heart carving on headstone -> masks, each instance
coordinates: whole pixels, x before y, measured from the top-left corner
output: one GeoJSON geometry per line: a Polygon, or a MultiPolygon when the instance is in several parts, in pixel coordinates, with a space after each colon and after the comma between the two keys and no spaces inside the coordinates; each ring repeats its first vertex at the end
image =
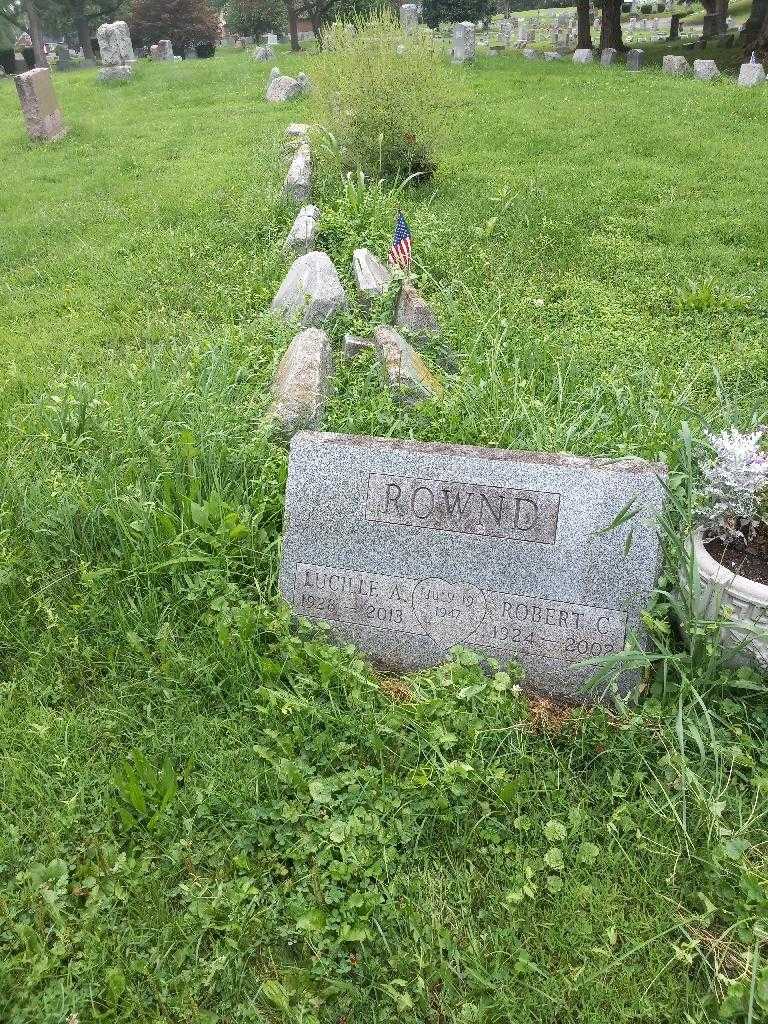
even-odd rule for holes
{"type": "Polygon", "coordinates": [[[426,633],[439,647],[448,649],[469,639],[476,633],[486,616],[487,610],[485,595],[478,587],[468,583],[453,583],[438,579],[424,579],[415,585],[412,597],[412,606],[415,617],[426,633]]]}

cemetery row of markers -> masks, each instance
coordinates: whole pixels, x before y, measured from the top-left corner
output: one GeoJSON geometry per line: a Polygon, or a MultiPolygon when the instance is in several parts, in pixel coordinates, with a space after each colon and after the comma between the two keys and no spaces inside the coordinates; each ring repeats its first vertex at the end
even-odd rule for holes
{"type": "MultiPolygon", "coordinates": [[[[459,645],[504,665],[512,660],[523,664],[530,686],[558,699],[576,701],[606,696],[589,685],[595,673],[584,661],[622,653],[631,633],[643,644],[641,613],[649,601],[661,563],[655,521],[661,509],[665,467],[637,459],[605,460],[319,432],[333,369],[332,345],[324,327],[348,302],[340,276],[327,254],[315,248],[321,212],[315,205],[303,205],[283,246],[296,257],[272,302],[271,312],[302,328],[287,347],[276,372],[267,423],[290,441],[280,590],[298,616],[328,624],[337,638],[355,645],[379,665],[397,673],[436,665],[459,645]],[[622,526],[621,511],[630,506],[636,514],[622,526]]],[[[352,269],[359,307],[370,310],[374,298],[397,286],[393,325],[371,325],[371,337],[343,336],[343,359],[354,361],[364,352],[373,352],[395,399],[405,402],[439,400],[442,387],[417,349],[441,333],[435,313],[408,280],[399,282],[368,248],[353,253],[352,269]]],[[[302,204],[310,198],[312,169],[308,125],[291,124],[285,136],[292,157],[283,188],[287,201],[302,204]]],[[[267,90],[291,91],[297,83],[273,70],[267,90]]],[[[624,695],[636,680],[627,672],[615,684],[624,695]]]]}
{"type": "MultiPolygon", "coordinates": [[[[312,164],[308,126],[294,123],[286,131],[292,157],[284,185],[286,199],[301,206],[284,246],[295,258],[272,303],[271,313],[301,328],[289,344],[277,369],[267,421],[291,444],[285,506],[281,593],[298,616],[328,624],[337,638],[352,643],[389,671],[407,671],[437,664],[459,645],[503,665],[513,659],[523,665],[529,685],[556,698],[577,701],[605,697],[593,687],[594,671],[585,660],[621,654],[628,642],[647,643],[640,615],[650,599],[661,566],[656,524],[664,493],[665,467],[636,459],[609,460],[320,433],[332,372],[332,346],[325,327],[349,303],[340,276],[327,254],[315,248],[320,211],[310,203],[312,164]]],[[[369,337],[344,336],[344,358],[354,360],[364,351],[374,352],[393,394],[402,402],[438,401],[443,387],[418,350],[441,332],[433,311],[409,281],[400,282],[368,249],[355,250],[352,266],[360,307],[398,286],[393,325],[377,324],[369,337]]],[[[28,126],[38,138],[56,138],[64,131],[47,70],[37,69],[17,77],[28,126]]],[[[124,22],[103,27],[102,55],[111,67],[132,67],[133,56],[124,22]]],[[[265,98],[277,103],[302,95],[310,87],[305,75],[291,78],[272,68],[265,98]]],[[[622,695],[637,681],[627,672],[613,682],[622,695]]]]}
{"type": "MultiPolygon", "coordinates": [[[[701,81],[713,81],[721,77],[721,73],[713,59],[696,59],[692,66],[684,56],[667,54],[663,58],[662,71],[666,74],[677,76],[692,75],[701,81]]],[[[472,22],[462,22],[454,27],[452,52],[454,63],[463,64],[473,61],[477,54],[476,27],[472,22]]],[[[744,87],[753,87],[767,82],[764,66],[756,60],[753,53],[752,60],[741,65],[737,84],[744,87]]],[[[530,60],[558,61],[563,59],[563,54],[557,50],[540,51],[526,45],[521,51],[524,58],[530,60]]],[[[635,47],[626,53],[626,68],[632,72],[640,72],[644,65],[645,52],[635,47]]],[[[606,48],[599,52],[599,63],[606,68],[619,62],[620,53],[616,48],[606,48]]],[[[596,52],[588,48],[578,48],[573,52],[572,61],[576,64],[593,64],[596,52]]],[[[502,50],[510,45],[511,34],[504,32],[506,22],[502,22],[500,38],[503,44],[495,49],[502,50]]],[[[530,32],[523,31],[520,38],[525,42],[530,42],[530,32]]],[[[408,31],[414,31],[415,23],[410,21],[408,31]]]]}

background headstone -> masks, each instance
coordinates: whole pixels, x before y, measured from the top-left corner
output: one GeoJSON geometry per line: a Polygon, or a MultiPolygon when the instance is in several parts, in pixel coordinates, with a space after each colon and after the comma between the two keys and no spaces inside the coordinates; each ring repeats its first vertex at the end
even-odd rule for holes
{"type": "Polygon", "coordinates": [[[642,68],[645,55],[643,49],[630,49],[626,56],[626,65],[628,69],[633,72],[639,72],[642,68]]]}
{"type": "Polygon", "coordinates": [[[129,65],[135,63],[135,57],[128,27],[125,21],[118,21],[111,23],[105,23],[98,27],[97,35],[102,66],[113,67],[129,65]]]}
{"type": "Polygon", "coordinates": [[[401,27],[406,34],[410,34],[418,27],[418,7],[414,4],[403,4],[400,8],[400,15],[401,27]]]}
{"type": "Polygon", "coordinates": [[[56,66],[59,71],[65,71],[69,70],[73,67],[73,63],[67,43],[58,43],[55,48],[55,52],[58,59],[56,66]]]}
{"type": "Polygon", "coordinates": [[[476,50],[475,35],[475,26],[472,22],[466,21],[454,25],[453,38],[453,59],[455,63],[464,63],[474,60],[476,50]]]}

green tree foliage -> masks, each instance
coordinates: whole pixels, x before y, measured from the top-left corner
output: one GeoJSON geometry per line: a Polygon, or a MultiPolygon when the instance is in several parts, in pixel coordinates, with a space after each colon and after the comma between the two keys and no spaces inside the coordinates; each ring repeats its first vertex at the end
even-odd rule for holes
{"type": "Polygon", "coordinates": [[[454,23],[464,21],[476,22],[489,20],[495,8],[495,4],[490,0],[424,0],[423,9],[423,19],[429,27],[436,28],[441,22],[454,23]]]}
{"type": "Polygon", "coordinates": [[[150,45],[164,38],[170,39],[175,52],[180,55],[191,45],[203,42],[214,43],[218,40],[220,32],[219,14],[207,0],[135,0],[130,20],[131,33],[134,43],[140,45],[150,45]]]}
{"type": "Polygon", "coordinates": [[[257,37],[269,31],[280,32],[284,31],[287,25],[287,10],[283,0],[233,0],[225,9],[228,28],[236,34],[247,35],[257,37]]]}

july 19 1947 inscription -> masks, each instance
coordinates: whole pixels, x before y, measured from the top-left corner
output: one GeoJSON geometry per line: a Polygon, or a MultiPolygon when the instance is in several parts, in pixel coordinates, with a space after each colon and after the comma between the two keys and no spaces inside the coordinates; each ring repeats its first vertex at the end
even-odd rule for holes
{"type": "Polygon", "coordinates": [[[284,596],[301,617],[327,622],[342,640],[353,642],[376,662],[399,671],[438,663],[458,644],[505,663],[513,659],[522,663],[531,687],[565,699],[585,700],[592,671],[583,661],[622,652],[631,630],[642,639],[640,612],[650,597],[659,567],[659,548],[653,522],[661,507],[663,467],[636,460],[610,461],[308,432],[296,435],[292,443],[287,491],[281,588],[284,596]],[[620,511],[628,507],[633,514],[629,523],[608,530],[620,511]]]}

